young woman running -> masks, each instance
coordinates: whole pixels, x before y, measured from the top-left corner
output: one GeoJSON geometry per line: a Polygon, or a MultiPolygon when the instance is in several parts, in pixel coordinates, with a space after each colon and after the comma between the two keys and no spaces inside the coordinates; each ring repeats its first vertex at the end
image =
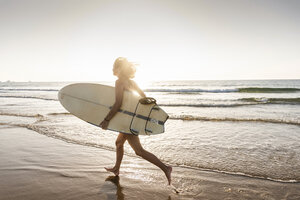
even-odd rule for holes
{"type": "MultiPolygon", "coordinates": [[[[110,111],[99,125],[103,128],[102,129],[106,130],[110,121],[118,111],[122,105],[123,95],[124,90],[135,91],[142,97],[147,97],[144,93],[132,79],[135,75],[136,70],[134,64],[129,62],[126,58],[120,57],[115,60],[113,67],[113,75],[117,76],[118,78],[115,83],[115,93],[116,99],[110,111]]],[[[116,162],[113,168],[104,168],[108,171],[113,173],[118,176],[124,152],[124,144],[127,140],[130,145],[137,155],[152,163],[161,169],[165,173],[169,186],[171,183],[171,177],[172,167],[168,166],[163,163],[153,154],[147,151],[143,148],[141,144],[138,136],[133,135],[129,134],[119,133],[119,134],[115,143],[116,145],[116,162]]]]}

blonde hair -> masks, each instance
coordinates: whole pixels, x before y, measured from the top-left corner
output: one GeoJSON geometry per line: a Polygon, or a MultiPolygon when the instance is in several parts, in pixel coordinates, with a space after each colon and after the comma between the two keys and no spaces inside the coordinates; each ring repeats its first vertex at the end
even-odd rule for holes
{"type": "Polygon", "coordinates": [[[120,76],[125,77],[131,79],[135,77],[136,68],[134,63],[128,61],[126,58],[122,57],[118,57],[115,61],[113,66],[115,69],[119,69],[119,72],[120,76]]]}

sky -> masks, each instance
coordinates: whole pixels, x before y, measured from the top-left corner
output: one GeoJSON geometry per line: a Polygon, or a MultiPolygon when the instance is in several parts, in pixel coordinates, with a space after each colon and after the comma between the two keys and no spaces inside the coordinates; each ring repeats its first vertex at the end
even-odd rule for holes
{"type": "Polygon", "coordinates": [[[107,81],[115,79],[112,74],[112,67],[114,60],[118,57],[125,57],[138,64],[137,69],[136,79],[141,81],[164,80],[228,80],[251,79],[300,79],[300,1],[286,0],[176,0],[49,0],[0,0],[0,81],[107,81]]]}

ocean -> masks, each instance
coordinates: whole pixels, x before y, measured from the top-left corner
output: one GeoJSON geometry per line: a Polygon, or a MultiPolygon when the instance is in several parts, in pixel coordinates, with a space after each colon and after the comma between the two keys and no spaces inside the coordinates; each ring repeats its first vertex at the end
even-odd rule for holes
{"type": "MultiPolygon", "coordinates": [[[[168,81],[152,82],[141,86],[147,96],[156,98],[158,104],[171,116],[166,123],[166,131],[162,134],[150,136],[140,136],[141,144],[148,150],[156,155],[165,162],[175,167],[197,169],[265,179],[281,182],[300,182],[300,79],[296,80],[254,80],[168,81]]],[[[117,133],[100,129],[85,122],[68,113],[60,104],[56,97],[60,88],[71,83],[67,82],[0,82],[0,127],[14,126],[26,128],[50,137],[68,142],[114,151],[117,133]]],[[[127,143],[124,150],[128,156],[136,157],[133,151],[127,143]]],[[[98,82],[104,84],[113,85],[113,82],[98,82]]]]}

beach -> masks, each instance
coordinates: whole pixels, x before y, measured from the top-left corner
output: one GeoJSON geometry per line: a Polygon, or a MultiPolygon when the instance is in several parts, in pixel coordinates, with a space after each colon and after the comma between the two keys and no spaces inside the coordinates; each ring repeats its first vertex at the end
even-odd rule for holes
{"type": "Polygon", "coordinates": [[[0,0],[0,67],[0,200],[178,200],[300,200],[300,22],[300,1],[264,1],[254,0],[236,1],[209,0],[187,1],[178,0],[162,1],[121,1],[19,0],[0,0]],[[121,144],[124,140],[123,151],[119,151],[116,160],[116,144],[121,144]],[[125,139],[120,133],[131,134],[130,144],[125,139]],[[120,152],[125,154],[119,170],[120,152]],[[172,185],[168,185],[171,169],[172,165],[172,185]]]}
{"type": "MultiPolygon", "coordinates": [[[[60,89],[73,82],[0,82],[0,199],[147,199],[292,199],[300,199],[300,189],[300,80],[241,80],[239,81],[168,81],[154,82],[143,88],[147,96],[154,97],[161,108],[167,112],[170,117],[165,124],[165,133],[151,136],[140,136],[141,143],[145,149],[153,153],[163,162],[173,167],[172,180],[173,186],[167,186],[167,180],[160,169],[135,155],[127,142],[124,147],[125,153],[119,177],[107,172],[103,167],[113,167],[115,160],[115,141],[118,133],[101,129],[83,121],[67,112],[58,101],[57,94],[60,89]]],[[[111,86],[113,82],[100,82],[111,86]]]]}
{"type": "Polygon", "coordinates": [[[173,167],[172,182],[178,193],[171,187],[167,186],[167,182],[164,176],[160,170],[146,161],[136,157],[125,155],[119,177],[115,177],[105,171],[104,167],[113,165],[115,157],[114,152],[97,148],[70,143],[45,136],[24,128],[18,128],[11,126],[1,126],[0,131],[0,153],[1,157],[0,170],[0,199],[6,200],[29,199],[140,199],[233,199],[300,199],[300,183],[281,183],[273,181],[247,177],[238,175],[231,175],[223,173],[177,167],[173,167]]]}
{"type": "MultiPolygon", "coordinates": [[[[131,178],[128,176],[137,177],[142,177],[141,168],[139,168],[139,162],[134,162],[137,158],[125,158],[123,164],[126,172],[126,165],[137,165],[137,172],[127,172],[125,177],[121,171],[120,177],[114,177],[103,168],[106,166],[112,166],[114,158],[114,152],[69,143],[38,134],[32,131],[23,128],[5,127],[0,129],[1,152],[0,177],[1,182],[0,189],[0,199],[102,199],[167,199],[173,195],[162,180],[157,180],[161,185],[153,184],[149,190],[149,185],[138,178],[131,178]]],[[[154,170],[161,173],[150,165],[148,170],[154,170]]]]}

